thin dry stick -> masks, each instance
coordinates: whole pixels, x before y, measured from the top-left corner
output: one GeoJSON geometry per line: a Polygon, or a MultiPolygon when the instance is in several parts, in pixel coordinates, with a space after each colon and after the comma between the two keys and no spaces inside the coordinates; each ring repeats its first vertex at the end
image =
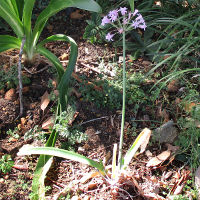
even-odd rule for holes
{"type": "Polygon", "coordinates": [[[22,41],[19,54],[18,70],[18,74],[19,86],[19,92],[20,108],[20,112],[19,116],[22,116],[23,114],[23,98],[22,91],[23,87],[22,82],[22,76],[21,72],[22,68],[21,63],[23,51],[24,46],[26,38],[25,39],[25,35],[22,40],[22,41]]]}

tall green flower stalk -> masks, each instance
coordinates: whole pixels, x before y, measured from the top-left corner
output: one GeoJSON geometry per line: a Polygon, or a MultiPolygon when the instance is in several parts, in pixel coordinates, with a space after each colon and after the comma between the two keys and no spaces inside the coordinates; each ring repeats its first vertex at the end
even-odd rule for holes
{"type": "Polygon", "coordinates": [[[109,41],[113,41],[113,38],[116,33],[122,34],[123,50],[123,92],[122,111],[121,128],[118,159],[118,165],[119,169],[121,169],[123,164],[122,159],[123,142],[124,132],[125,117],[126,99],[126,62],[125,64],[126,56],[126,32],[133,28],[135,29],[140,28],[144,30],[145,30],[146,26],[145,22],[142,16],[139,12],[140,11],[136,10],[132,13],[133,12],[128,12],[126,7],[121,8],[117,10],[113,10],[108,13],[109,14],[103,17],[101,25],[103,26],[108,25],[112,25],[110,26],[116,28],[110,32],[106,35],[106,39],[109,41]]]}

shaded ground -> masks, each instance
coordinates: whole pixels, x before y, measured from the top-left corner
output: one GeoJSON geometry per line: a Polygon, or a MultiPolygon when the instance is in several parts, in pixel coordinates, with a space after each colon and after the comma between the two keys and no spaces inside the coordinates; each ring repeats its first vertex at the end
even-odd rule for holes
{"type": "MultiPolygon", "coordinates": [[[[57,104],[53,101],[51,101],[44,113],[40,108],[42,95],[47,91],[50,93],[52,89],[48,87],[48,83],[49,79],[55,79],[51,72],[51,67],[42,62],[41,64],[29,70],[36,74],[29,74],[25,69],[22,73],[31,79],[31,84],[25,86],[24,95],[24,106],[25,110],[23,118],[18,119],[19,107],[18,95],[16,91],[6,99],[8,89],[1,90],[0,99],[0,127],[1,131],[0,140],[0,155],[10,154],[15,162],[14,166],[10,172],[6,174],[0,174],[0,199],[29,199],[34,168],[36,164],[36,156],[23,158],[15,156],[21,146],[27,143],[33,143],[32,139],[25,141],[24,136],[25,132],[37,125],[41,126],[44,121],[52,114],[51,109],[57,104]],[[14,128],[16,126],[21,130],[17,132],[20,138],[15,138],[14,136],[6,135],[6,131],[10,128],[14,128]],[[43,72],[37,73],[40,69],[45,69],[43,72]]],[[[75,91],[71,95],[76,99],[76,112],[78,113],[72,124],[82,124],[82,129],[88,137],[87,141],[75,145],[75,149],[80,153],[94,159],[102,159],[105,164],[111,164],[113,144],[119,142],[120,125],[121,117],[120,110],[110,110],[109,108],[97,107],[93,103],[84,101],[81,95],[77,91],[81,84],[77,82],[74,87],[75,91]]],[[[113,190],[104,178],[95,175],[83,181],[83,178],[94,172],[94,169],[84,165],[65,160],[54,158],[54,163],[47,176],[46,182],[51,188],[47,193],[47,199],[56,199],[60,195],[66,196],[68,194],[75,199],[114,199],[114,195],[113,190]]],[[[118,199],[144,199],[140,193],[139,187],[147,193],[153,193],[161,195],[164,199],[169,190],[167,187],[172,187],[177,184],[178,177],[188,173],[188,167],[182,168],[182,164],[172,160],[162,164],[162,166],[157,168],[150,168],[145,165],[149,159],[149,155],[141,154],[133,162],[128,171],[129,183],[122,183],[121,186],[124,190],[119,190],[118,199]]],[[[85,18],[70,20],[70,23],[59,21],[48,25],[43,35],[44,37],[56,33],[64,33],[71,36],[77,41],[79,48],[79,56],[75,72],[78,76],[85,75],[92,83],[97,77],[98,66],[99,58],[104,57],[105,61],[112,60],[115,55],[113,49],[103,45],[93,45],[82,40],[85,24],[84,19],[88,17],[87,13],[84,13],[85,18]]],[[[137,133],[150,125],[149,120],[160,121],[160,117],[166,120],[173,118],[173,113],[169,116],[158,114],[154,107],[149,105],[138,109],[138,112],[134,111],[133,106],[128,106],[126,114],[126,121],[124,143],[124,149],[128,149],[135,137],[131,131],[132,126],[131,121],[132,118],[139,120],[137,127],[137,133]]],[[[60,58],[64,66],[66,66],[69,48],[65,43],[59,42],[48,44],[48,48],[60,58]]],[[[0,55],[1,57],[0,65],[3,66],[17,63],[17,52],[8,52],[0,55]]],[[[133,63],[134,71],[148,71],[149,63],[144,57],[133,63]]],[[[153,145],[148,148],[152,154],[152,157],[167,149],[166,145],[153,145]]],[[[42,141],[35,141],[37,145],[41,145],[42,141]]],[[[120,48],[117,57],[121,56],[120,48]]],[[[170,107],[172,112],[176,107],[170,107]]],[[[154,125],[159,126],[159,122],[154,125]]]]}

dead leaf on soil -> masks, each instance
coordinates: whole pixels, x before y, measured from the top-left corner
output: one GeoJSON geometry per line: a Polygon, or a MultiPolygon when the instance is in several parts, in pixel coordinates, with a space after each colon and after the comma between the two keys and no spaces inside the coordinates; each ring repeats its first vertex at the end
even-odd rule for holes
{"type": "Polygon", "coordinates": [[[80,19],[84,17],[84,15],[80,14],[80,10],[76,10],[76,11],[71,13],[70,16],[71,19],[80,19]]]}
{"type": "Polygon", "coordinates": [[[166,143],[166,147],[169,148],[167,150],[175,153],[175,152],[179,150],[181,148],[178,146],[174,146],[168,143],[166,143]]]}
{"type": "Polygon", "coordinates": [[[43,109],[43,113],[44,111],[48,105],[50,101],[49,95],[47,91],[43,94],[43,95],[41,99],[41,106],[40,107],[42,111],[43,109]]]}
{"type": "Polygon", "coordinates": [[[43,121],[42,128],[43,129],[47,129],[48,131],[48,129],[53,127],[55,119],[55,118],[56,117],[53,116],[49,117],[44,123],[43,121]]]}
{"type": "Polygon", "coordinates": [[[173,194],[176,195],[177,195],[181,194],[185,185],[185,183],[180,184],[182,185],[178,185],[173,194]]]}
{"type": "Polygon", "coordinates": [[[99,177],[100,176],[99,172],[91,172],[93,173],[89,173],[85,175],[81,178],[80,182],[83,184],[87,183],[89,180],[95,177],[99,177]]]}
{"type": "Polygon", "coordinates": [[[151,135],[151,131],[149,131],[145,139],[141,145],[140,148],[140,153],[143,153],[145,150],[149,142],[150,137],[151,135]]]}
{"type": "Polygon", "coordinates": [[[171,80],[167,86],[167,90],[170,92],[177,92],[179,89],[179,84],[178,80],[172,80],[172,82],[171,80]]]}
{"type": "Polygon", "coordinates": [[[7,100],[11,100],[12,101],[16,100],[16,96],[17,98],[16,93],[16,92],[14,88],[12,88],[6,92],[5,95],[5,99],[7,100]]]}
{"type": "Polygon", "coordinates": [[[65,53],[61,55],[60,58],[61,61],[68,60],[69,59],[69,55],[66,53],[65,53]]]}
{"type": "Polygon", "coordinates": [[[162,153],[157,156],[156,156],[148,161],[147,165],[145,166],[150,167],[154,167],[159,165],[169,158],[171,154],[171,151],[168,150],[163,152],[162,153]]]}
{"type": "Polygon", "coordinates": [[[197,105],[195,102],[186,102],[184,106],[184,110],[187,112],[191,112],[192,108],[197,105]]]}
{"type": "Polygon", "coordinates": [[[162,109],[162,105],[158,108],[157,112],[157,116],[163,118],[164,120],[164,122],[168,122],[170,119],[169,113],[168,113],[166,109],[162,109]]]}
{"type": "Polygon", "coordinates": [[[52,32],[54,27],[52,26],[54,25],[48,25],[47,28],[49,32],[52,32]]]}

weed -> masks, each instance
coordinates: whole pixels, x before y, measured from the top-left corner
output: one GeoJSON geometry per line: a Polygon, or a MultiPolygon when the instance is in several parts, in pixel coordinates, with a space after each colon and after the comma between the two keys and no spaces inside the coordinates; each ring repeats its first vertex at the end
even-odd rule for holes
{"type": "MultiPolygon", "coordinates": [[[[1,82],[0,85],[0,89],[3,89],[5,86],[6,84],[7,89],[13,88],[17,86],[18,86],[18,74],[17,67],[15,66],[11,66],[8,70],[4,71],[6,70],[1,70],[0,73],[0,78],[1,82]]],[[[22,77],[22,81],[23,85],[27,85],[30,84],[31,81],[30,80],[27,76],[23,75],[22,77]]]]}
{"type": "MultiPolygon", "coordinates": [[[[179,118],[178,123],[179,126],[182,131],[176,143],[179,147],[180,146],[186,157],[189,157],[189,163],[192,169],[195,170],[199,166],[200,162],[200,147],[199,142],[200,134],[200,130],[198,127],[198,125],[200,121],[200,105],[198,104],[194,105],[194,106],[188,110],[186,110],[187,117],[183,117],[179,118]]],[[[185,97],[182,104],[183,104],[183,109],[185,109],[186,108],[185,103],[190,104],[192,100],[192,102],[198,102],[199,98],[199,93],[195,90],[191,90],[191,94],[189,91],[185,97]]]]}
{"type": "Polygon", "coordinates": [[[24,138],[26,140],[30,140],[30,139],[42,141],[40,142],[44,143],[46,142],[46,133],[43,131],[42,130],[40,127],[39,128],[37,124],[35,127],[29,130],[25,133],[24,138]]]}
{"type": "MultiPolygon", "coordinates": [[[[122,103],[122,71],[118,69],[117,73],[114,78],[110,78],[102,73],[98,77],[99,80],[95,82],[95,85],[100,86],[102,87],[102,91],[94,90],[93,86],[89,85],[86,85],[83,77],[83,81],[79,89],[79,91],[82,95],[83,96],[83,100],[91,102],[95,104],[98,108],[105,107],[106,107],[112,110],[117,109],[119,109],[122,103]]],[[[144,104],[148,102],[147,96],[145,93],[145,88],[143,89],[142,85],[142,81],[144,77],[141,73],[136,73],[136,72],[131,74],[127,73],[127,80],[126,95],[127,103],[130,105],[134,105],[137,107],[142,104],[144,104]]]]}
{"type": "Polygon", "coordinates": [[[63,112],[58,116],[57,117],[57,122],[54,126],[54,128],[59,134],[59,136],[61,140],[64,139],[64,142],[62,143],[62,147],[66,149],[73,149],[73,147],[72,146],[77,143],[81,143],[81,142],[86,140],[87,138],[85,134],[80,130],[80,127],[76,126],[71,127],[69,124],[70,120],[72,120],[74,115],[74,109],[73,107],[69,105],[67,111],[63,112]],[[67,138],[67,142],[66,140],[67,138]]]}
{"type": "Polygon", "coordinates": [[[12,159],[10,155],[6,154],[5,156],[4,154],[0,160],[0,172],[1,170],[4,174],[10,172],[12,168],[13,164],[14,166],[14,161],[12,161],[12,159]]]}
{"type": "Polygon", "coordinates": [[[7,135],[11,136],[9,139],[9,141],[13,139],[11,138],[19,139],[20,135],[19,137],[18,131],[19,131],[17,127],[16,126],[14,130],[9,129],[6,133],[7,135]]]}

